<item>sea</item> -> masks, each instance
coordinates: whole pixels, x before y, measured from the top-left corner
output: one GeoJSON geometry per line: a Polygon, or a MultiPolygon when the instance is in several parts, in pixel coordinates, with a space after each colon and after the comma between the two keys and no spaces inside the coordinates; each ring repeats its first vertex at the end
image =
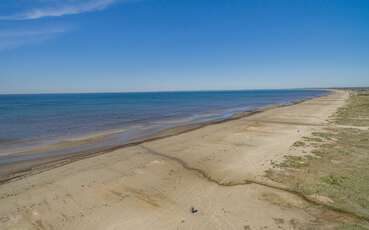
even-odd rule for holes
{"type": "Polygon", "coordinates": [[[308,99],[329,94],[328,90],[314,89],[294,90],[254,90],[230,91],[163,92],[115,93],[48,94],[0,95],[0,166],[50,157],[67,156],[92,151],[99,151],[149,138],[164,130],[186,125],[205,124],[210,122],[227,120],[240,113],[258,110],[270,106],[286,105],[308,99]]]}

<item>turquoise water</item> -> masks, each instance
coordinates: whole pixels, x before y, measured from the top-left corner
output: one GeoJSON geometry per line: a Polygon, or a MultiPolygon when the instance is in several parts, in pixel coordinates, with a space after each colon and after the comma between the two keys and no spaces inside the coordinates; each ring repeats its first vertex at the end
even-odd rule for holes
{"type": "MultiPolygon", "coordinates": [[[[0,95],[0,164],[8,161],[25,160],[36,157],[42,157],[45,152],[35,150],[35,147],[60,143],[61,141],[84,137],[98,133],[111,134],[108,138],[104,137],[104,140],[93,142],[100,147],[110,147],[114,145],[124,143],[139,137],[149,136],[161,130],[175,126],[229,118],[237,112],[253,110],[270,105],[285,104],[327,94],[325,90],[249,90],[245,91],[180,92],[130,93],[102,93],[80,94],[50,94],[28,95],[0,95]],[[28,154],[32,150],[32,154],[28,154]]],[[[49,150],[47,154],[61,154],[84,149],[82,145],[78,147],[58,148],[53,152],[49,150]]]]}

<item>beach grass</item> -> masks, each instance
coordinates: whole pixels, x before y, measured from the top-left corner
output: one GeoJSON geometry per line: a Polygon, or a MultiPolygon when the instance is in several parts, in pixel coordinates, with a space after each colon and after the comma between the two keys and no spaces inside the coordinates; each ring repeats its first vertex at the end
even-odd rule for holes
{"type": "MultiPolygon", "coordinates": [[[[286,156],[284,161],[276,165],[275,169],[267,171],[267,176],[274,180],[287,185],[292,189],[308,197],[313,197],[319,202],[345,212],[352,213],[357,216],[367,220],[369,219],[369,133],[367,127],[369,127],[369,91],[362,91],[358,92],[352,92],[348,102],[344,107],[340,108],[334,116],[332,126],[321,131],[313,133],[310,137],[305,137],[303,141],[296,142],[294,146],[303,152],[307,145],[313,147],[310,155],[296,156],[286,156]]],[[[360,225],[352,224],[344,224],[338,229],[367,229],[360,225]]]]}

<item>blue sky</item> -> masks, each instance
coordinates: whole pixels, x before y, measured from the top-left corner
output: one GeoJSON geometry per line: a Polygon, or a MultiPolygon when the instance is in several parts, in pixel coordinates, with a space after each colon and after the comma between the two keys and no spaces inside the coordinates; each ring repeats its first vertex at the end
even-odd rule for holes
{"type": "Polygon", "coordinates": [[[353,86],[369,86],[369,1],[308,1],[258,0],[252,1],[240,0],[24,0],[1,0],[0,9],[0,93],[80,92],[196,90],[275,88],[328,87],[353,86]]]}

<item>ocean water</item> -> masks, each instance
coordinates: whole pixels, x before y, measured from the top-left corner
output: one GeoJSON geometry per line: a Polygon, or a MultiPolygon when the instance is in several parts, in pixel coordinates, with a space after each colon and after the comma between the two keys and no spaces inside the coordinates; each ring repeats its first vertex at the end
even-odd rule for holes
{"type": "Polygon", "coordinates": [[[104,93],[70,94],[6,95],[0,95],[0,165],[15,162],[39,158],[52,155],[71,154],[80,151],[86,151],[91,148],[107,148],[115,145],[127,143],[138,138],[147,137],[167,128],[230,118],[237,112],[250,111],[267,106],[274,105],[286,104],[327,94],[329,92],[322,90],[247,90],[245,91],[174,92],[136,93],[104,93]]]}

